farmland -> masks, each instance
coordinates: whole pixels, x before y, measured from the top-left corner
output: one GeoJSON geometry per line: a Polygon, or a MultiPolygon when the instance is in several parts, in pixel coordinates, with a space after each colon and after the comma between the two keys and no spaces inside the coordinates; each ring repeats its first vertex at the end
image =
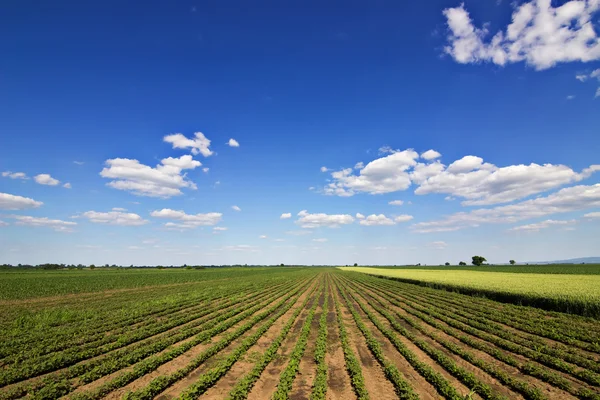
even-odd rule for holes
{"type": "Polygon", "coordinates": [[[498,302],[493,300],[331,268],[240,268],[191,271],[101,271],[9,272],[0,274],[0,287],[7,289],[0,303],[0,399],[46,399],[62,397],[72,399],[196,399],[393,399],[600,399],[600,321],[593,318],[498,302]]]}

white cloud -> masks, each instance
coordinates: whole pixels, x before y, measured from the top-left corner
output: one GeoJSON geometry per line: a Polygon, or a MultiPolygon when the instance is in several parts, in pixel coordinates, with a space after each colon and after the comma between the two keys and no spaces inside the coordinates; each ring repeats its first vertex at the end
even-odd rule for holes
{"type": "Polygon", "coordinates": [[[466,198],[462,205],[487,205],[508,202],[542,192],[589,177],[600,166],[592,166],[579,173],[566,166],[548,164],[540,165],[533,163],[529,165],[513,165],[500,168],[488,163],[484,163],[482,158],[472,156],[467,156],[454,162],[447,168],[421,182],[415,193],[419,195],[434,193],[448,194],[452,196],[466,198]]]}
{"type": "Polygon", "coordinates": [[[5,171],[6,172],[2,172],[2,177],[7,177],[11,179],[22,179],[24,180],[29,179],[25,173],[21,172],[17,172],[5,171]]]}
{"type": "Polygon", "coordinates": [[[44,203],[42,202],[33,200],[33,199],[6,193],[0,193],[0,209],[9,210],[20,210],[39,207],[44,203]]]}
{"type": "Polygon", "coordinates": [[[238,147],[240,146],[238,142],[235,139],[231,138],[227,143],[228,146],[233,147],[238,147]]]}
{"type": "Polygon", "coordinates": [[[145,248],[143,247],[132,245],[130,246],[128,246],[127,249],[132,250],[142,250],[145,248]]]}
{"type": "Polygon", "coordinates": [[[196,132],[193,139],[186,138],[183,134],[179,133],[168,135],[163,138],[164,141],[172,144],[173,148],[178,148],[183,149],[190,148],[193,155],[201,154],[205,157],[213,156],[213,152],[209,148],[211,141],[206,138],[202,132],[196,132]]]}
{"type": "Polygon", "coordinates": [[[312,214],[309,213],[305,210],[303,210],[298,213],[299,218],[294,222],[304,228],[314,228],[323,227],[336,228],[342,225],[349,224],[353,223],[354,219],[351,215],[345,214],[326,214],[322,213],[312,214]]]}
{"type": "Polygon", "coordinates": [[[208,173],[210,169],[207,167],[206,167],[201,170],[205,173],[208,173]]]}
{"type": "Polygon", "coordinates": [[[229,229],[226,227],[213,227],[213,230],[216,231],[226,231],[229,229]]]}
{"type": "Polygon", "coordinates": [[[240,212],[241,210],[241,208],[236,205],[235,205],[231,207],[234,211],[236,211],[240,212]]]}
{"type": "Polygon", "coordinates": [[[582,185],[566,188],[545,197],[540,197],[509,205],[474,210],[470,212],[461,212],[450,215],[443,219],[414,224],[411,228],[416,232],[422,233],[455,231],[461,229],[478,226],[487,223],[512,223],[533,218],[538,218],[553,214],[577,211],[600,207],[600,184],[590,185],[591,186],[582,185]]]}
{"type": "Polygon", "coordinates": [[[354,169],[358,169],[359,170],[364,168],[364,164],[363,162],[359,162],[355,164],[354,169]]]}
{"type": "Polygon", "coordinates": [[[65,221],[54,219],[50,219],[46,217],[38,217],[15,215],[9,217],[16,219],[16,224],[19,225],[39,227],[48,227],[53,229],[58,232],[72,232],[72,228],[78,224],[74,222],[65,221]]]}
{"type": "Polygon", "coordinates": [[[292,214],[290,213],[283,213],[282,215],[281,213],[280,219],[288,219],[292,217],[292,214]]]}
{"type": "Polygon", "coordinates": [[[118,207],[114,207],[113,206],[112,211],[116,211],[123,212],[127,211],[127,209],[118,207]]]}
{"type": "Polygon", "coordinates": [[[538,70],[546,69],[563,62],[587,62],[600,59],[600,42],[592,24],[592,15],[600,9],[600,3],[596,0],[571,0],[558,7],[551,7],[551,0],[535,0],[518,5],[512,15],[512,21],[506,28],[506,32],[499,31],[487,42],[485,38],[488,33],[487,27],[476,28],[464,6],[445,9],[443,13],[446,18],[450,32],[448,44],[443,50],[459,63],[491,62],[502,66],[508,63],[524,62],[538,70]]]}
{"type": "Polygon", "coordinates": [[[262,239],[266,239],[269,238],[265,235],[260,235],[259,238],[262,239]]]}
{"type": "Polygon", "coordinates": [[[80,161],[73,161],[73,163],[75,163],[77,165],[84,165],[84,162],[80,161]]]}
{"type": "Polygon", "coordinates": [[[7,226],[10,224],[1,220],[0,221],[0,226],[7,226]]]}
{"type": "Polygon", "coordinates": [[[420,157],[424,159],[429,161],[441,157],[441,154],[438,152],[432,149],[430,149],[421,154],[421,156],[420,157]]]}
{"type": "Polygon", "coordinates": [[[178,221],[177,223],[169,222],[165,224],[165,227],[179,229],[188,229],[195,228],[199,226],[212,226],[218,224],[222,219],[222,213],[188,214],[179,210],[165,209],[161,209],[163,210],[150,212],[152,217],[168,219],[178,221]]]}
{"type": "Polygon", "coordinates": [[[67,183],[64,184],[63,187],[69,189],[73,188],[72,187],[71,184],[67,182],[67,183]]]}
{"type": "Polygon", "coordinates": [[[360,213],[356,213],[355,217],[360,220],[363,219],[367,218],[364,216],[366,215],[364,215],[360,213]]]}
{"type": "Polygon", "coordinates": [[[104,212],[88,211],[83,213],[82,216],[89,219],[90,222],[95,223],[112,225],[127,226],[140,226],[148,223],[150,221],[144,219],[137,214],[133,213],[128,213],[120,211],[113,209],[113,211],[108,212],[104,212]]]}
{"type": "Polygon", "coordinates": [[[487,163],[480,157],[469,155],[453,162],[447,167],[438,160],[427,163],[417,162],[418,154],[409,148],[403,151],[397,151],[392,154],[372,161],[355,175],[350,167],[332,173],[333,181],[324,187],[324,193],[329,195],[350,196],[359,193],[380,194],[406,190],[413,184],[418,185],[414,193],[420,195],[433,193],[446,194],[451,198],[460,197],[464,199],[462,205],[487,205],[513,201],[587,178],[600,169],[600,165],[592,165],[579,173],[564,165],[543,164],[515,165],[500,167],[487,163]]]}
{"type": "Polygon", "coordinates": [[[327,167],[323,166],[320,168],[321,173],[322,172],[327,172],[329,169],[327,167]]]}
{"type": "Polygon", "coordinates": [[[539,230],[548,228],[552,226],[563,225],[567,225],[574,224],[578,221],[574,220],[553,220],[549,219],[542,222],[519,226],[511,228],[510,231],[519,231],[534,232],[538,232],[539,230]]]}
{"type": "Polygon", "coordinates": [[[47,174],[39,174],[34,177],[35,182],[39,184],[53,186],[59,185],[60,181],[51,177],[51,175],[47,174]]]}
{"type": "Polygon", "coordinates": [[[416,159],[420,156],[413,150],[409,149],[404,151],[398,151],[368,163],[364,168],[359,171],[359,175],[353,174],[353,169],[349,168],[334,172],[331,174],[334,180],[324,188],[325,194],[343,196],[351,196],[357,193],[364,193],[377,194],[388,193],[406,189],[412,184],[408,170],[417,164],[416,159]]]}
{"type": "Polygon", "coordinates": [[[402,214],[403,215],[399,215],[394,218],[394,221],[397,223],[407,222],[413,219],[414,218],[412,215],[402,214]]]}
{"type": "Polygon", "coordinates": [[[382,214],[376,215],[377,214],[373,214],[368,216],[364,219],[361,219],[359,223],[362,225],[369,226],[395,225],[395,222],[391,219],[382,214]]]}
{"type": "Polygon", "coordinates": [[[393,200],[395,201],[391,201],[387,204],[395,206],[400,206],[404,204],[405,203],[401,200],[393,200]]]}
{"type": "Polygon", "coordinates": [[[584,215],[584,217],[589,218],[600,218],[600,212],[592,212],[584,215]]]}
{"type": "MultiPolygon", "coordinates": [[[[595,70],[594,70],[589,74],[580,74],[576,75],[576,79],[582,82],[585,82],[586,80],[596,78],[600,83],[600,68],[595,70]]],[[[600,86],[595,93],[595,98],[600,96],[600,86]]],[[[568,96],[567,98],[571,97],[573,98],[576,96],[568,96]]]]}
{"type": "Polygon", "coordinates": [[[568,100],[572,100],[577,96],[573,95],[569,95],[565,98],[568,100]]]}
{"type": "Polygon", "coordinates": [[[285,242],[285,239],[279,238],[273,240],[276,242],[285,242]]]}
{"type": "Polygon", "coordinates": [[[107,166],[100,173],[101,177],[115,179],[107,184],[107,185],[116,189],[128,191],[136,195],[152,197],[167,198],[182,194],[181,188],[197,189],[196,185],[192,182],[186,179],[186,175],[182,174],[182,170],[191,169],[201,166],[200,162],[192,159],[191,155],[185,155],[179,158],[165,158],[155,168],[142,164],[138,160],[118,158],[105,161],[107,166]]]}
{"type": "Polygon", "coordinates": [[[391,147],[386,145],[379,148],[378,151],[379,155],[388,154],[392,154],[399,151],[400,150],[396,150],[391,147]]]}
{"type": "Polygon", "coordinates": [[[312,239],[313,242],[319,242],[324,243],[322,242],[326,242],[329,240],[326,238],[315,238],[317,239],[312,239]]]}

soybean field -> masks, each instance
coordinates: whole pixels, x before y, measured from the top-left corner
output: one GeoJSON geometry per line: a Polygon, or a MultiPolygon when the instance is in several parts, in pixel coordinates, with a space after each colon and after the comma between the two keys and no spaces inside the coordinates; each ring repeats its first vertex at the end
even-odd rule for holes
{"type": "Polygon", "coordinates": [[[0,286],[9,290],[0,300],[0,399],[271,399],[600,399],[600,319],[498,301],[334,268],[247,268],[189,271],[128,271],[116,279],[111,271],[24,273],[8,272],[0,276],[0,286]],[[17,291],[12,284],[22,282],[17,291]]]}

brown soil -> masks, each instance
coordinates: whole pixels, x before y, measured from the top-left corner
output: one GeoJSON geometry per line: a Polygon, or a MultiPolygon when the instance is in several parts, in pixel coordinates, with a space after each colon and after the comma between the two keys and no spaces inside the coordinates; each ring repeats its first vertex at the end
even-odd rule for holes
{"type": "Polygon", "coordinates": [[[318,306],[315,312],[311,325],[306,348],[300,362],[297,376],[292,385],[292,389],[290,395],[290,400],[298,400],[309,399],[313,382],[316,375],[316,363],[314,359],[314,356],[316,341],[318,334],[320,318],[323,311],[323,305],[326,293],[324,293],[319,297],[318,306]]]}
{"type": "Polygon", "coordinates": [[[351,383],[350,378],[346,370],[344,355],[343,351],[341,347],[339,333],[337,325],[337,315],[335,311],[333,295],[329,292],[329,307],[327,317],[328,330],[327,343],[327,351],[325,359],[327,366],[327,391],[326,398],[329,400],[348,400],[356,398],[351,383]]]}
{"type": "Polygon", "coordinates": [[[351,314],[346,308],[340,295],[334,289],[334,296],[339,300],[341,305],[340,310],[343,321],[347,331],[349,344],[355,355],[357,355],[360,361],[366,389],[372,399],[383,400],[397,399],[393,385],[386,377],[382,369],[377,361],[372,355],[366,344],[367,343],[355,324],[351,314]]]}
{"type": "Polygon", "coordinates": [[[293,314],[303,303],[312,288],[309,288],[298,300],[295,305],[270,327],[264,335],[258,340],[256,344],[249,349],[245,357],[237,361],[227,374],[218,381],[216,385],[209,389],[202,397],[204,399],[214,399],[214,400],[226,398],[228,393],[234,387],[235,383],[251,371],[259,357],[265,352],[272,343],[280,334],[280,332],[289,321],[293,314]]]}
{"type": "Polygon", "coordinates": [[[299,316],[290,332],[278,350],[277,354],[272,362],[268,365],[259,378],[250,392],[248,398],[250,400],[260,400],[270,398],[276,390],[280,375],[285,368],[296,343],[299,332],[303,325],[313,301],[309,301],[308,305],[299,316]]]}

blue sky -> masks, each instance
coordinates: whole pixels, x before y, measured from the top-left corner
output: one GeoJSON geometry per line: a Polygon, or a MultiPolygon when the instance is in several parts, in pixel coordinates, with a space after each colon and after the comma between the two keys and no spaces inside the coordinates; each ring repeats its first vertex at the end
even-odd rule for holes
{"type": "Polygon", "coordinates": [[[14,1],[0,6],[0,37],[0,263],[193,264],[351,264],[457,263],[479,253],[493,262],[528,261],[599,255],[600,213],[600,39],[600,4],[596,1],[533,2],[428,1],[409,5],[392,2],[253,2],[147,2],[142,5],[111,1],[97,3],[66,1],[45,5],[14,1]]]}

